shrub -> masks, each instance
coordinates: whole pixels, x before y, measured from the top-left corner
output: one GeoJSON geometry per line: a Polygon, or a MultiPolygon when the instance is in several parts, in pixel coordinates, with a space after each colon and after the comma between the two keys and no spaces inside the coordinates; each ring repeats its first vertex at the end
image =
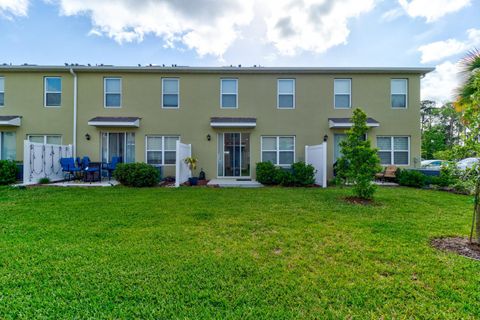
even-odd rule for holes
{"type": "Polygon", "coordinates": [[[297,162],[292,165],[293,181],[295,186],[304,186],[313,185],[315,182],[315,176],[314,178],[315,171],[314,167],[312,165],[304,163],[305,162],[297,162]]]}
{"type": "Polygon", "coordinates": [[[14,161],[8,160],[0,160],[0,185],[7,185],[12,184],[16,182],[16,177],[18,169],[17,165],[14,161]]]}
{"type": "Polygon", "coordinates": [[[293,186],[295,181],[295,179],[290,169],[278,168],[276,171],[275,179],[276,183],[286,187],[293,186]]]}
{"type": "Polygon", "coordinates": [[[400,170],[397,175],[398,183],[403,186],[407,186],[412,187],[421,188],[425,186],[427,182],[427,177],[422,173],[417,171],[411,170],[400,170]]]}
{"type": "Polygon", "coordinates": [[[472,179],[468,179],[470,180],[457,180],[453,185],[453,190],[457,193],[469,195],[473,195],[475,191],[475,187],[476,185],[474,180],[472,179]]]}
{"type": "Polygon", "coordinates": [[[39,184],[46,184],[50,183],[50,179],[47,177],[42,177],[44,178],[40,178],[38,181],[39,184]]]}
{"type": "Polygon", "coordinates": [[[276,166],[270,162],[259,162],[256,167],[256,173],[257,181],[265,185],[299,186],[307,186],[315,183],[315,177],[314,179],[315,170],[313,166],[302,162],[295,163],[289,168],[281,168],[276,166]]]}
{"type": "Polygon", "coordinates": [[[458,179],[456,172],[454,171],[458,171],[451,166],[445,166],[441,168],[439,176],[434,177],[436,176],[430,178],[430,184],[439,186],[440,187],[447,187],[455,184],[458,179]]]}
{"type": "Polygon", "coordinates": [[[123,185],[133,187],[150,187],[154,186],[158,184],[160,179],[159,172],[156,168],[152,166],[145,163],[130,163],[126,164],[122,163],[117,165],[117,167],[113,173],[113,177],[117,180],[123,185]]]}
{"type": "Polygon", "coordinates": [[[266,185],[273,185],[277,184],[276,176],[278,168],[272,163],[268,161],[269,162],[260,162],[256,164],[256,178],[259,183],[266,185]]]}

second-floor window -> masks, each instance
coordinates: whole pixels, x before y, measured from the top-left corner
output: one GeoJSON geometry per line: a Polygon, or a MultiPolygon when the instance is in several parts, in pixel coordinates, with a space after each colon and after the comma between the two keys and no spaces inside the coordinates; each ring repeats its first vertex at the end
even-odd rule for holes
{"type": "Polygon", "coordinates": [[[337,109],[347,109],[351,107],[351,79],[335,79],[334,82],[334,107],[337,109]]]}
{"type": "Polygon", "coordinates": [[[391,107],[394,108],[406,108],[407,106],[407,86],[408,82],[407,79],[392,79],[391,82],[391,107]]]}
{"type": "Polygon", "coordinates": [[[277,107],[280,109],[291,109],[295,108],[295,79],[279,79],[277,85],[277,91],[278,89],[277,98],[277,107]]]}
{"type": "Polygon", "coordinates": [[[0,77],[0,107],[4,106],[4,94],[5,96],[4,87],[4,77],[0,77]]]}
{"type": "Polygon", "coordinates": [[[165,108],[178,108],[179,106],[179,79],[165,78],[163,79],[162,80],[162,107],[165,108]]]}
{"type": "Polygon", "coordinates": [[[229,109],[233,109],[238,108],[238,80],[236,79],[222,79],[221,82],[221,108],[229,109]]]}
{"type": "Polygon", "coordinates": [[[104,78],[104,108],[121,108],[122,93],[121,89],[122,85],[121,82],[121,78],[104,78]]]}
{"type": "Polygon", "coordinates": [[[57,107],[61,106],[62,85],[62,81],[60,77],[44,77],[44,90],[45,88],[44,97],[44,107],[57,107]]]}

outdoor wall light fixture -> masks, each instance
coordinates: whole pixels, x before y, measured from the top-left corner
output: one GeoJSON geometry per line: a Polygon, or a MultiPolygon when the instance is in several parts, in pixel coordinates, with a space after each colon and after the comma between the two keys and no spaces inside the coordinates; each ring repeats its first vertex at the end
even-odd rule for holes
{"type": "Polygon", "coordinates": [[[88,133],[86,134],[85,135],[86,140],[90,140],[90,138],[91,138],[89,134],[88,133]]]}
{"type": "Polygon", "coordinates": [[[211,141],[211,135],[209,134],[208,133],[206,137],[208,141],[211,141]]]}
{"type": "Polygon", "coordinates": [[[327,142],[328,138],[328,136],[326,133],[323,138],[323,141],[326,142],[327,142]]]}

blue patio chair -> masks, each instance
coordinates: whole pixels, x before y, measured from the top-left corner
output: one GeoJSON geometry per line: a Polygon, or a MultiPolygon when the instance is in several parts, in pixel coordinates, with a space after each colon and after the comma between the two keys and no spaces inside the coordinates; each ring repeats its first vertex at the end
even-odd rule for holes
{"type": "Polygon", "coordinates": [[[64,177],[69,177],[65,179],[70,181],[73,176],[74,178],[76,174],[81,171],[81,168],[75,166],[75,162],[73,158],[60,158],[60,164],[62,168],[62,172],[64,172],[64,177]]]}
{"type": "Polygon", "coordinates": [[[82,171],[84,172],[85,176],[85,180],[87,180],[87,177],[90,176],[90,182],[92,182],[93,178],[95,172],[99,172],[101,168],[97,167],[90,167],[90,159],[88,156],[84,156],[82,159],[81,164],[82,162],[82,171]]]}
{"type": "Polygon", "coordinates": [[[108,173],[108,178],[110,181],[113,172],[116,168],[118,163],[121,163],[121,157],[112,157],[112,161],[110,163],[106,163],[104,167],[105,171],[106,169],[108,173]]]}

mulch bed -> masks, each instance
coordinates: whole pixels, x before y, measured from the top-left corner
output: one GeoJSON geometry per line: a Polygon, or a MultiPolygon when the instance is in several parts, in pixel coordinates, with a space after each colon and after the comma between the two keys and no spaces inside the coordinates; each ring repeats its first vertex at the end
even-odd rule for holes
{"type": "Polygon", "coordinates": [[[436,248],[443,251],[450,251],[469,258],[480,261],[480,246],[478,243],[474,243],[470,244],[468,238],[458,237],[446,237],[444,238],[436,238],[431,241],[431,245],[436,248]]]}
{"type": "Polygon", "coordinates": [[[375,203],[374,202],[373,200],[368,200],[353,196],[348,196],[343,199],[348,203],[353,204],[367,205],[371,205],[375,203]]]}

